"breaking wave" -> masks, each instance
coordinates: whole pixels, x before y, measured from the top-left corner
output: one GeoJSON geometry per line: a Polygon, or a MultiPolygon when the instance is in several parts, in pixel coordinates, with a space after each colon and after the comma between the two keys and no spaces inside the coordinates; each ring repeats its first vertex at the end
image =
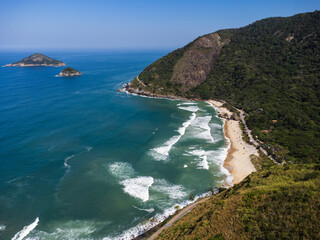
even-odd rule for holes
{"type": "Polygon", "coordinates": [[[157,160],[163,160],[167,159],[168,156],[171,149],[180,139],[185,133],[186,130],[191,123],[196,117],[196,114],[193,112],[191,116],[187,121],[183,123],[183,126],[178,129],[179,135],[174,136],[170,138],[167,142],[165,142],[163,146],[156,148],[152,149],[153,152],[157,154],[152,154],[155,158],[157,160]]]}
{"type": "Polygon", "coordinates": [[[187,152],[190,154],[194,156],[198,157],[199,160],[201,160],[197,162],[198,169],[204,169],[208,170],[209,169],[208,158],[206,151],[205,151],[202,149],[197,150],[199,149],[195,150],[194,150],[187,152]]]}
{"type": "Polygon", "coordinates": [[[149,177],[140,177],[128,179],[126,179],[120,182],[120,184],[124,186],[124,192],[125,192],[133,197],[141,199],[144,202],[148,201],[149,197],[149,187],[154,183],[154,179],[153,178],[148,176],[149,177]]]}
{"type": "Polygon", "coordinates": [[[35,229],[38,224],[39,220],[39,218],[37,217],[34,222],[27,226],[23,227],[23,229],[14,235],[14,237],[10,240],[21,240],[25,238],[33,229],[35,229]]]}
{"type": "Polygon", "coordinates": [[[166,209],[161,213],[157,214],[153,217],[149,219],[149,221],[141,223],[125,231],[119,235],[114,237],[106,237],[102,239],[105,240],[130,240],[140,235],[154,227],[158,224],[162,222],[177,211],[177,210],[187,206],[188,205],[196,201],[200,198],[206,197],[211,195],[211,191],[206,193],[202,194],[195,197],[194,200],[186,200],[179,204],[175,204],[175,205],[171,207],[166,209]]]}

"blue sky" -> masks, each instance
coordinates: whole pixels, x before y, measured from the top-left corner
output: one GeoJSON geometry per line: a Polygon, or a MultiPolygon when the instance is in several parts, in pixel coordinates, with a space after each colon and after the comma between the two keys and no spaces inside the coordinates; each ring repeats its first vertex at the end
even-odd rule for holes
{"type": "Polygon", "coordinates": [[[266,1],[254,0],[218,0],[156,0],[89,0],[85,1],[81,0],[0,0],[0,49],[7,49],[173,49],[184,45],[201,35],[225,28],[241,27],[263,18],[275,16],[289,16],[299,13],[320,10],[320,0],[270,0],[266,1]]]}

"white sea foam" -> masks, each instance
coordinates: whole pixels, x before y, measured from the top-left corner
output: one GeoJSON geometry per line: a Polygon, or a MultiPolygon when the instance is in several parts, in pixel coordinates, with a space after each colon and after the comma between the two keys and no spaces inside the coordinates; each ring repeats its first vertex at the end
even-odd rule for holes
{"type": "MultiPolygon", "coordinates": [[[[64,166],[69,169],[71,167],[69,163],[68,165],[68,160],[76,156],[77,155],[79,155],[85,152],[79,152],[81,153],[71,155],[65,158],[64,161],[64,166]]],[[[91,151],[92,149],[92,147],[87,146],[85,147],[87,152],[91,151]]]]}
{"type": "Polygon", "coordinates": [[[4,231],[6,228],[6,226],[4,225],[0,225],[0,231],[4,231]]]}
{"type": "Polygon", "coordinates": [[[27,226],[25,226],[22,230],[15,234],[13,238],[10,240],[21,240],[25,238],[33,229],[35,229],[38,224],[39,220],[39,218],[37,217],[34,222],[27,226]]]}
{"type": "Polygon", "coordinates": [[[193,112],[196,112],[200,109],[196,106],[191,105],[187,106],[179,106],[178,108],[182,110],[193,112]]]}
{"type": "Polygon", "coordinates": [[[212,117],[210,116],[201,116],[203,117],[198,117],[193,121],[191,125],[194,131],[194,137],[201,138],[199,139],[204,139],[210,142],[214,142],[214,140],[211,134],[211,129],[209,125],[209,121],[210,122],[212,117]]]}
{"type": "MultiPolygon", "coordinates": [[[[217,160],[220,167],[221,172],[227,176],[226,180],[224,181],[228,184],[226,185],[232,185],[233,177],[227,169],[223,166],[227,156],[229,148],[230,148],[230,139],[224,134],[225,138],[227,142],[227,147],[223,149],[218,153],[214,159],[216,159],[217,160]]],[[[206,102],[214,108],[216,112],[221,113],[220,109],[216,107],[212,104],[210,102],[206,102]]],[[[222,129],[224,129],[225,121],[226,120],[222,118],[220,119],[224,122],[223,123],[222,129]]]]}
{"type": "MultiPolygon", "coordinates": [[[[231,142],[229,138],[225,135],[226,140],[227,144],[227,147],[223,149],[220,153],[220,155],[218,155],[218,159],[220,160],[220,168],[223,173],[227,176],[226,182],[228,185],[232,185],[233,177],[229,171],[223,166],[228,154],[228,151],[231,145],[231,142]]],[[[226,129],[224,128],[225,122],[225,120],[223,120],[223,129],[226,129]]]]}
{"type": "Polygon", "coordinates": [[[119,235],[115,237],[106,237],[102,239],[105,240],[120,240],[118,239],[125,240],[131,240],[131,239],[140,235],[147,231],[166,219],[177,211],[177,209],[180,209],[196,201],[200,198],[210,196],[211,192],[207,192],[207,193],[202,194],[195,197],[193,201],[189,200],[184,201],[180,204],[176,204],[173,206],[164,210],[162,213],[157,214],[146,222],[141,223],[136,226],[129,229],[125,231],[119,235]]]}
{"type": "Polygon", "coordinates": [[[202,149],[196,149],[198,150],[194,150],[187,152],[190,153],[192,155],[196,156],[201,161],[197,163],[198,169],[204,169],[208,170],[209,168],[208,159],[206,151],[205,151],[202,149]]]}
{"type": "Polygon", "coordinates": [[[126,162],[115,162],[109,165],[108,164],[109,171],[113,176],[121,180],[128,179],[126,178],[131,178],[134,176],[135,172],[131,164],[126,162]]]}
{"type": "Polygon", "coordinates": [[[141,208],[134,206],[132,207],[135,208],[141,211],[145,211],[149,213],[150,213],[154,212],[154,208],[146,209],[141,208]]]}
{"type": "Polygon", "coordinates": [[[185,133],[186,130],[191,123],[196,117],[196,115],[197,114],[193,113],[192,114],[188,121],[184,122],[182,127],[181,127],[178,129],[179,135],[174,136],[169,139],[163,146],[157,148],[151,149],[157,154],[155,155],[153,154],[156,160],[165,160],[169,154],[169,153],[171,149],[180,139],[185,133]]]}
{"type": "Polygon", "coordinates": [[[91,234],[101,229],[111,223],[110,221],[76,220],[71,221],[55,221],[51,222],[46,226],[47,232],[36,229],[30,233],[26,240],[33,240],[54,239],[63,239],[72,240],[85,239],[87,240],[92,239],[91,234]]]}
{"type": "Polygon", "coordinates": [[[184,190],[183,186],[179,185],[175,185],[170,183],[163,179],[156,179],[154,185],[149,189],[154,191],[163,193],[169,196],[171,200],[172,199],[181,199],[187,196],[187,194],[184,190]]]}
{"type": "Polygon", "coordinates": [[[198,103],[194,102],[185,102],[177,104],[177,106],[190,105],[195,105],[198,103]]]}
{"type": "Polygon", "coordinates": [[[68,160],[74,157],[76,155],[74,154],[70,156],[69,155],[66,159],[65,157],[64,164],[64,165],[67,169],[68,168],[72,167],[68,164],[68,160]]]}
{"type": "Polygon", "coordinates": [[[149,197],[149,187],[154,183],[154,179],[153,178],[148,176],[149,177],[140,177],[128,179],[126,179],[120,182],[120,184],[124,186],[124,192],[136,198],[138,198],[142,200],[143,202],[148,201],[149,197]]]}
{"type": "Polygon", "coordinates": [[[224,181],[228,184],[226,185],[232,185],[233,176],[230,173],[224,166],[225,160],[228,154],[228,151],[230,147],[230,141],[227,137],[226,139],[227,143],[227,146],[217,151],[207,151],[208,159],[211,162],[219,166],[220,167],[220,171],[226,176],[226,180],[224,181]]]}
{"type": "Polygon", "coordinates": [[[185,164],[184,163],[184,168],[187,168],[189,166],[185,164]]]}

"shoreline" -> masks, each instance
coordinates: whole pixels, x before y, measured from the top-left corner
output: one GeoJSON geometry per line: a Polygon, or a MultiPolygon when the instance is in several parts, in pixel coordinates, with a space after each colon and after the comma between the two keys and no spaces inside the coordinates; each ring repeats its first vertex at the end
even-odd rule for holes
{"type": "MultiPolygon", "coordinates": [[[[224,121],[223,128],[224,136],[230,144],[227,151],[227,155],[222,166],[229,172],[232,177],[232,183],[226,179],[225,183],[222,185],[228,188],[240,182],[250,174],[256,170],[253,164],[252,164],[250,156],[253,154],[259,156],[255,147],[248,144],[242,139],[242,131],[239,125],[240,122],[236,120],[229,120],[233,113],[221,106],[225,103],[213,100],[207,100],[206,102],[212,106],[218,112],[218,117],[224,121]]],[[[169,219],[175,219],[175,216],[182,211],[186,213],[190,211],[193,207],[202,202],[209,196],[205,193],[195,199],[185,206],[181,208],[179,212],[176,211],[150,228],[147,227],[142,233],[134,237],[135,240],[154,238],[154,234],[158,235],[163,229],[167,228],[165,222],[169,219]],[[151,235],[147,236],[149,232],[151,235]]],[[[184,101],[204,101],[197,99],[189,99],[179,98],[175,96],[167,96],[151,94],[144,94],[144,92],[138,92],[130,91],[127,86],[117,92],[123,92],[132,95],[149,98],[184,101]]],[[[185,215],[183,213],[179,218],[185,215]]]]}
{"type": "Polygon", "coordinates": [[[253,146],[245,142],[242,138],[242,131],[239,126],[240,120],[231,120],[233,113],[223,106],[224,102],[220,101],[212,100],[207,100],[207,101],[196,99],[189,99],[181,98],[174,96],[169,96],[159,95],[143,92],[145,91],[137,91],[131,88],[130,88],[129,84],[125,84],[122,89],[117,92],[126,92],[126,93],[142,97],[171,100],[190,101],[203,101],[208,103],[217,110],[219,119],[224,120],[224,124],[223,128],[225,137],[229,142],[229,147],[226,159],[224,160],[223,167],[228,170],[232,177],[232,185],[226,179],[225,186],[229,187],[240,182],[250,174],[256,171],[254,166],[251,161],[251,155],[259,156],[257,149],[253,146]]]}
{"type": "Polygon", "coordinates": [[[233,113],[221,106],[225,103],[222,102],[211,100],[206,101],[211,104],[214,108],[218,110],[220,118],[224,118],[224,132],[225,138],[229,139],[230,145],[228,151],[228,153],[223,166],[229,171],[233,178],[232,184],[236,184],[240,182],[250,174],[256,171],[254,166],[251,161],[251,155],[259,156],[258,152],[255,147],[245,142],[242,138],[242,131],[239,125],[239,121],[230,119],[233,113]]]}

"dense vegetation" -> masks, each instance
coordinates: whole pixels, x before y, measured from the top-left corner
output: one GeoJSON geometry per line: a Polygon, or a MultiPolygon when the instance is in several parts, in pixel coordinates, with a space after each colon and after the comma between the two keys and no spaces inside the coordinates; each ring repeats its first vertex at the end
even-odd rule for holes
{"type": "Polygon", "coordinates": [[[34,65],[39,64],[55,65],[59,65],[64,64],[64,63],[58,60],[53,59],[49,57],[39,53],[37,53],[27,57],[20,61],[13,64],[26,64],[26,65],[30,64],[34,65]]]}
{"type": "Polygon", "coordinates": [[[319,222],[320,206],[320,165],[312,164],[291,164],[283,166],[265,166],[259,171],[248,176],[245,180],[231,188],[222,192],[197,206],[189,213],[176,222],[169,228],[160,234],[159,239],[230,239],[320,239],[320,226],[319,222]]]}
{"type": "Polygon", "coordinates": [[[62,73],[69,74],[76,74],[80,73],[80,72],[70,67],[66,67],[68,68],[64,68],[62,71],[62,73]]]}
{"type": "Polygon", "coordinates": [[[302,14],[287,18],[271,18],[262,20],[233,32],[231,38],[231,42],[227,47],[223,48],[209,77],[205,82],[189,92],[189,96],[197,96],[203,98],[215,98],[225,100],[229,103],[244,110],[249,113],[247,120],[249,126],[259,139],[267,143],[276,154],[279,160],[290,160],[296,162],[320,162],[320,22],[320,13],[317,11],[312,13],[302,14]]]}
{"type": "Polygon", "coordinates": [[[140,74],[140,78],[147,86],[148,91],[165,95],[173,95],[201,99],[214,99],[223,100],[234,106],[244,110],[248,113],[247,122],[253,132],[265,145],[278,161],[305,162],[305,163],[320,162],[320,11],[309,13],[299,14],[292,17],[282,18],[270,18],[258,21],[248,26],[238,29],[221,30],[217,32],[223,40],[229,39],[230,43],[223,47],[207,79],[196,87],[186,92],[181,92],[181,85],[170,81],[175,65],[183,55],[192,45],[195,41],[165,56],[149,66],[140,74]]]}

